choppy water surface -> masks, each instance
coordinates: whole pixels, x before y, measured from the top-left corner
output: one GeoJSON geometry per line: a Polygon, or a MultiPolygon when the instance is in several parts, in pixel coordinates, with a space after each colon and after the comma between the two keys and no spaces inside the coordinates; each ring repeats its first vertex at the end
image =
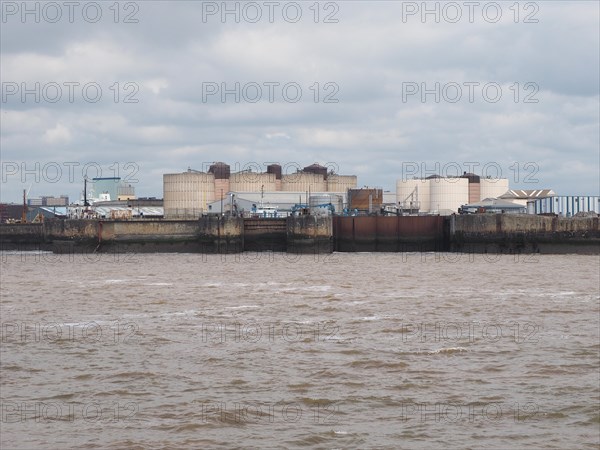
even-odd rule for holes
{"type": "Polygon", "coordinates": [[[599,285],[600,262],[597,256],[543,255],[528,257],[436,254],[342,254],[296,257],[278,254],[220,256],[168,254],[76,256],[8,252],[2,255],[1,448],[374,448],[600,448],[599,285]]]}

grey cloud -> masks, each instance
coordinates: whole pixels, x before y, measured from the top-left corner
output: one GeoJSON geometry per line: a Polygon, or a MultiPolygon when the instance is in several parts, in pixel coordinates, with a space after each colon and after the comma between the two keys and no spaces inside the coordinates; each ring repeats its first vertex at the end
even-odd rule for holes
{"type": "MultiPolygon", "coordinates": [[[[314,23],[305,7],[303,20],[295,24],[277,18],[274,23],[222,23],[216,18],[203,23],[201,2],[139,2],[138,24],[113,23],[110,19],[96,23],[23,24],[14,21],[3,24],[1,32],[2,81],[33,82],[96,81],[102,86],[104,95],[101,102],[22,102],[15,96],[2,103],[1,148],[3,162],[79,161],[103,164],[134,162],[139,165],[138,195],[162,195],[162,172],[185,170],[217,159],[235,163],[257,162],[338,163],[340,172],[359,175],[359,184],[394,189],[405,162],[424,162],[429,167],[450,162],[497,162],[509,176],[511,163],[535,162],[539,168],[539,188],[552,188],[561,193],[598,194],[599,114],[598,108],[599,50],[598,4],[594,2],[539,2],[538,24],[513,23],[506,8],[504,20],[494,25],[478,18],[474,23],[422,23],[417,18],[402,22],[402,2],[339,2],[338,23],[314,23]],[[475,102],[435,103],[430,95],[423,104],[418,95],[403,99],[403,83],[461,83],[468,82],[499,82],[504,90],[501,102],[490,104],[478,97],[475,102]],[[304,93],[299,103],[285,103],[279,95],[272,104],[264,95],[257,103],[222,101],[218,95],[203,101],[202,82],[235,83],[298,82],[304,93]],[[530,104],[513,101],[510,85],[529,81],[536,83],[538,104],[530,104]],[[108,86],[129,81],[136,83],[138,104],[115,102],[108,86]],[[314,102],[310,85],[330,81],[337,84],[339,103],[314,102]]],[[[82,182],[63,179],[56,183],[38,183],[36,195],[69,193],[76,196],[82,182]]],[[[20,190],[30,184],[14,177],[2,185],[1,201],[19,201],[20,190]]],[[[517,180],[510,180],[513,187],[530,187],[517,180]]]]}

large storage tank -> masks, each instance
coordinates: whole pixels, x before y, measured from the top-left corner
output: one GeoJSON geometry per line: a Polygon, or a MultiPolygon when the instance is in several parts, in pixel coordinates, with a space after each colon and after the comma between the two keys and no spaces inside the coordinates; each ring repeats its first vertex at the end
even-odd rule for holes
{"type": "Polygon", "coordinates": [[[481,201],[480,186],[480,176],[476,175],[476,174],[464,172],[461,178],[466,178],[468,181],[468,186],[469,196],[468,203],[475,203],[481,201]]]}
{"type": "Polygon", "coordinates": [[[174,174],[163,174],[163,181],[164,214],[166,218],[187,217],[196,217],[207,210],[207,204],[215,201],[215,193],[214,188],[215,184],[214,175],[206,173],[189,171],[184,173],[174,174]]]}
{"type": "Polygon", "coordinates": [[[282,189],[282,169],[281,165],[277,164],[271,164],[267,166],[267,173],[276,175],[275,176],[275,190],[277,191],[281,191],[282,189]]]}
{"type": "Polygon", "coordinates": [[[497,198],[506,193],[509,189],[509,180],[505,178],[480,178],[480,200],[488,198],[497,198]]]}
{"type": "Polygon", "coordinates": [[[270,192],[277,191],[276,178],[276,174],[269,173],[245,172],[233,173],[229,180],[230,186],[230,190],[234,192],[261,192],[261,188],[265,192],[270,192]]]}
{"type": "Polygon", "coordinates": [[[308,173],[310,173],[320,175],[324,178],[328,177],[327,176],[327,168],[318,164],[319,163],[314,163],[314,164],[304,167],[303,172],[308,173]]]}
{"type": "Polygon", "coordinates": [[[467,178],[438,178],[430,180],[430,211],[442,214],[450,212],[457,212],[461,205],[468,204],[469,198],[469,183],[467,178]]]}
{"type": "Polygon", "coordinates": [[[230,190],[230,176],[231,174],[230,167],[228,164],[221,162],[216,162],[209,167],[209,173],[214,175],[214,181],[215,199],[219,200],[225,198],[227,194],[230,190]]]}
{"type": "Polygon", "coordinates": [[[343,198],[341,195],[331,194],[319,194],[317,195],[311,195],[309,198],[309,209],[311,214],[316,215],[326,215],[330,214],[330,209],[327,205],[331,204],[334,209],[333,214],[341,214],[343,210],[343,198]]]}
{"type": "Polygon", "coordinates": [[[208,173],[214,174],[215,179],[229,179],[231,173],[229,165],[223,162],[217,162],[211,165],[210,165],[208,173]]]}
{"type": "Polygon", "coordinates": [[[430,181],[425,179],[413,179],[411,180],[398,180],[396,184],[396,199],[401,208],[410,209],[411,207],[410,202],[413,201],[413,208],[415,200],[420,207],[419,212],[429,212],[430,208],[430,181]]]}
{"type": "Polygon", "coordinates": [[[282,191],[303,192],[326,192],[327,188],[325,178],[320,174],[300,172],[294,174],[282,175],[282,191]]]}
{"type": "Polygon", "coordinates": [[[357,187],[357,176],[333,175],[329,175],[326,180],[327,188],[327,192],[347,192],[348,189],[352,189],[357,187]]]}

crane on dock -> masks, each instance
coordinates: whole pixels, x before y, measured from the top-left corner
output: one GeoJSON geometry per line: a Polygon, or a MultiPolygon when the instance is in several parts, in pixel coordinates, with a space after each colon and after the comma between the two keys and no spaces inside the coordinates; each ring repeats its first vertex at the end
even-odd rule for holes
{"type": "Polygon", "coordinates": [[[418,199],[418,185],[413,190],[400,204],[400,209],[402,213],[406,211],[410,214],[414,214],[419,212],[420,208],[420,203],[418,199]]]}
{"type": "Polygon", "coordinates": [[[27,198],[31,189],[32,186],[32,182],[27,190],[23,189],[23,207],[22,212],[21,223],[27,223],[27,214],[28,210],[27,203],[27,198]]]}

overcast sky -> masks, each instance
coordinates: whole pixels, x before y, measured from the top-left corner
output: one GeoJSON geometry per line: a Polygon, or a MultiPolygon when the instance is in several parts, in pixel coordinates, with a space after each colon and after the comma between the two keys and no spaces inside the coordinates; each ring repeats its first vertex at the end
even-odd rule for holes
{"type": "Polygon", "coordinates": [[[145,1],[135,2],[27,2],[2,2],[1,51],[2,110],[1,117],[2,202],[20,201],[24,187],[32,196],[69,194],[74,201],[82,190],[84,166],[89,177],[118,175],[135,184],[137,195],[162,197],[162,174],[205,168],[212,161],[225,161],[235,169],[280,162],[288,173],[317,161],[342,174],[357,174],[360,184],[394,190],[397,178],[432,175],[452,175],[464,171],[509,178],[511,188],[553,188],[558,194],[599,195],[600,147],[599,2],[480,2],[254,2],[145,1]]]}

